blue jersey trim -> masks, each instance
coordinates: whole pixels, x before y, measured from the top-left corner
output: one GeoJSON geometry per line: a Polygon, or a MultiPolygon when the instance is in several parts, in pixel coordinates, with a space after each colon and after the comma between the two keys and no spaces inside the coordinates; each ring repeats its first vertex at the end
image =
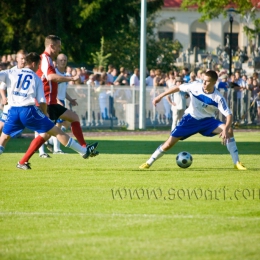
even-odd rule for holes
{"type": "Polygon", "coordinates": [[[195,95],[191,92],[192,95],[200,101],[208,105],[212,105],[213,106],[218,107],[218,103],[214,101],[210,98],[204,95],[199,95],[197,96],[195,95]]]}

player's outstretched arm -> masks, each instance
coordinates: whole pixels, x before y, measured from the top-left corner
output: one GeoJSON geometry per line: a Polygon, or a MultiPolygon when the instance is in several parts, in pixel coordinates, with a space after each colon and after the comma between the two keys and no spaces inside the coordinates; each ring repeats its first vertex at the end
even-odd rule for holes
{"type": "Polygon", "coordinates": [[[169,95],[173,93],[179,92],[180,90],[178,86],[176,86],[172,88],[167,90],[159,95],[153,99],[153,105],[157,106],[155,105],[160,102],[163,97],[169,95]]]}
{"type": "Polygon", "coordinates": [[[72,77],[57,75],[59,74],[51,73],[53,74],[48,74],[47,78],[49,82],[50,81],[54,81],[59,83],[60,82],[64,82],[75,81],[79,79],[79,75],[76,75],[72,77]]]}

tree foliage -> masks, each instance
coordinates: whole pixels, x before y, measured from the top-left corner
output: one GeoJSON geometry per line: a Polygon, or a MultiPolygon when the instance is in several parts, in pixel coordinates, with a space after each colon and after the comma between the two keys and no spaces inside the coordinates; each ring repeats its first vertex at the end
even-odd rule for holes
{"type": "MultiPolygon", "coordinates": [[[[123,30],[129,30],[131,18],[138,22],[140,19],[141,0],[80,0],[40,0],[1,0],[0,5],[0,32],[1,38],[0,49],[0,53],[13,53],[21,49],[25,49],[28,51],[35,51],[41,53],[44,49],[44,38],[50,34],[55,34],[61,37],[62,41],[63,51],[68,55],[69,59],[78,62],[91,62],[91,54],[100,49],[100,40],[103,36],[107,40],[114,38],[117,33],[123,30]]],[[[148,0],[147,6],[148,14],[153,13],[163,5],[163,0],[148,0]]]]}
{"type": "Polygon", "coordinates": [[[97,67],[103,66],[105,69],[108,63],[108,59],[111,55],[111,53],[109,53],[105,55],[104,52],[104,37],[102,37],[101,40],[101,44],[100,51],[95,53],[91,53],[92,59],[93,57],[94,65],[97,67]]]}
{"type": "MultiPolygon", "coordinates": [[[[140,53],[140,23],[132,18],[129,28],[124,28],[120,31],[115,34],[115,37],[105,42],[105,53],[111,53],[110,61],[114,66],[119,67],[123,66],[132,71],[139,67],[140,53]]],[[[157,36],[154,32],[157,26],[155,23],[155,16],[150,16],[147,20],[146,48],[147,56],[147,68],[150,69],[159,68],[166,72],[174,68],[174,62],[178,55],[181,48],[182,50],[182,45],[177,41],[172,42],[172,41],[167,39],[159,40],[158,41],[157,36]]]]}
{"type": "Polygon", "coordinates": [[[209,1],[201,0],[183,0],[182,5],[183,9],[187,9],[190,7],[194,7],[194,6],[198,7],[198,10],[202,15],[200,19],[201,21],[210,20],[214,18],[221,16],[219,15],[224,15],[224,17],[227,17],[227,10],[230,8],[235,8],[237,13],[241,18],[245,24],[244,29],[245,33],[251,38],[255,38],[256,34],[260,32],[260,18],[256,18],[256,12],[257,8],[260,8],[259,1],[257,0],[207,0],[209,1]],[[249,27],[249,20],[253,22],[254,28],[249,27]]]}

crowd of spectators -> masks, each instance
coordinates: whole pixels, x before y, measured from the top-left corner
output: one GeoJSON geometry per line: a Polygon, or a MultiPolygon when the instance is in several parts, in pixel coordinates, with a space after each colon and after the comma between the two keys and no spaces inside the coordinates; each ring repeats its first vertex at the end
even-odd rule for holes
{"type": "MultiPolygon", "coordinates": [[[[83,67],[75,67],[67,66],[66,73],[68,76],[79,75],[79,80],[75,82],[69,82],[69,85],[76,85],[75,90],[80,98],[86,98],[86,93],[80,85],[90,85],[95,93],[99,95],[97,98],[102,119],[107,119],[112,115],[108,113],[109,105],[109,99],[110,91],[106,87],[113,85],[117,90],[113,94],[116,116],[120,118],[119,123],[124,122],[124,116],[125,104],[131,102],[131,93],[130,88],[134,87],[138,90],[140,83],[139,69],[135,68],[132,73],[122,66],[118,69],[112,65],[108,65],[107,70],[103,66],[95,67],[90,71],[83,67]]],[[[224,96],[227,100],[231,110],[232,108],[234,124],[246,124],[250,123],[260,125],[260,79],[257,71],[251,75],[243,74],[242,76],[239,70],[229,76],[227,71],[219,68],[216,64],[215,69],[219,76],[219,80],[216,87],[224,96]],[[250,111],[247,115],[246,111],[250,111]]],[[[171,88],[179,82],[184,83],[195,81],[202,81],[204,76],[205,70],[201,69],[195,71],[191,71],[187,68],[165,72],[158,69],[153,69],[147,71],[146,84],[151,100],[158,94],[167,88],[171,88]]],[[[174,102],[172,99],[165,98],[162,103],[163,114],[157,114],[157,120],[165,120],[166,123],[172,119],[174,102]]],[[[1,56],[0,70],[8,69],[16,65],[16,60],[15,54],[1,56]]],[[[188,105],[188,97],[186,96],[186,105],[188,105]]],[[[215,115],[220,117],[222,115],[215,115]]]]}

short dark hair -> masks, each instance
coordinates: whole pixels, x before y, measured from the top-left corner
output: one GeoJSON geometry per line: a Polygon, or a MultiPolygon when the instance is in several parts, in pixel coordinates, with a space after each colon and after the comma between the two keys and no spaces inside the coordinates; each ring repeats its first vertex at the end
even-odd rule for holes
{"type": "Polygon", "coordinates": [[[205,77],[206,76],[210,77],[213,81],[217,81],[218,80],[218,76],[216,72],[213,70],[209,70],[205,73],[205,77]]]}
{"type": "Polygon", "coordinates": [[[29,52],[31,53],[27,54],[25,58],[26,64],[32,64],[33,62],[38,63],[41,59],[39,54],[35,52],[29,52]]]}
{"type": "Polygon", "coordinates": [[[48,35],[45,39],[45,47],[46,47],[51,44],[58,41],[61,41],[61,38],[59,36],[53,35],[48,35]]]}

